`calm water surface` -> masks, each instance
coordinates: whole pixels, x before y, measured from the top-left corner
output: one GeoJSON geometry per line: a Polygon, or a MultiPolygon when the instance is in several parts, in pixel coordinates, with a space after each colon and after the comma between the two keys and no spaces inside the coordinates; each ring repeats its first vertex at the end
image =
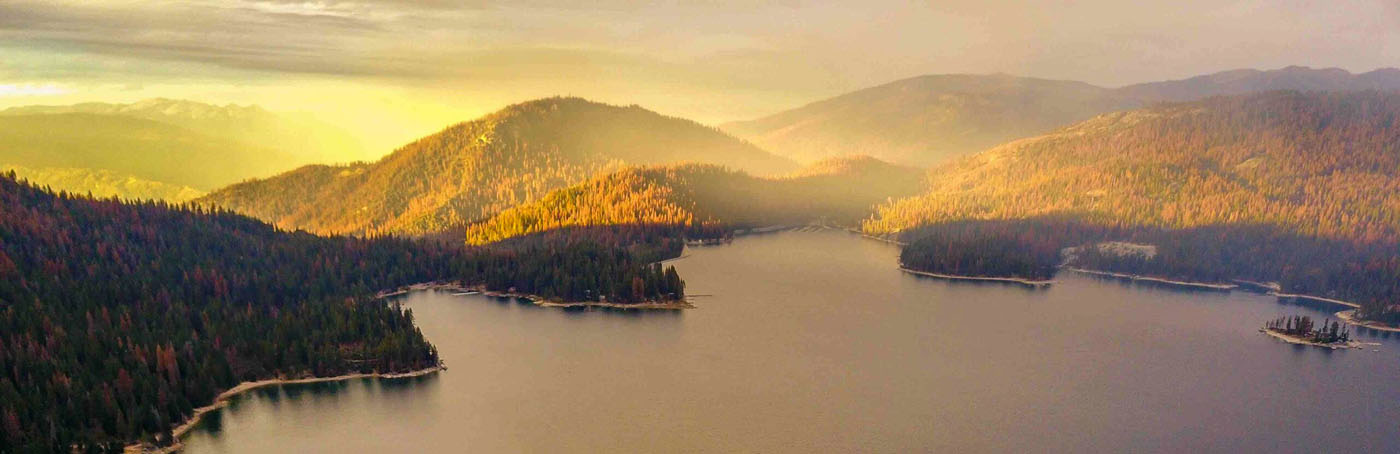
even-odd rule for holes
{"type": "Polygon", "coordinates": [[[1289,305],[1255,294],[1181,291],[1064,274],[1046,291],[1013,286],[948,282],[903,274],[896,269],[897,248],[840,232],[787,232],[739,239],[731,245],[693,249],[674,263],[688,283],[698,308],[680,313],[558,310],[485,297],[422,291],[406,298],[426,336],[437,346],[451,370],[434,376],[398,381],[367,380],[269,389],[241,397],[187,436],[188,453],[527,452],[665,452],[1158,451],[1400,451],[1400,338],[1366,330],[1358,337],[1381,345],[1362,350],[1332,351],[1283,344],[1256,331],[1266,320],[1286,314],[1325,315],[1336,308],[1289,305]]]}

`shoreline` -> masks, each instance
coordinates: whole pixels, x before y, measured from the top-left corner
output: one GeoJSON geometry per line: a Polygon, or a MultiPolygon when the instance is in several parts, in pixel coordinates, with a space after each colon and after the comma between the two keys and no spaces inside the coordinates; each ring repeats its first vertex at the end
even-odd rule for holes
{"type": "Polygon", "coordinates": [[[180,440],[182,436],[197,426],[204,416],[208,413],[228,406],[233,397],[261,388],[272,386],[310,384],[368,378],[379,379],[398,379],[419,377],[447,370],[446,366],[440,363],[432,367],[401,373],[356,373],[325,377],[308,377],[295,379],[279,378],[267,379],[249,382],[242,382],[216,396],[213,403],[195,409],[191,417],[170,431],[175,439],[172,445],[165,447],[156,447],[144,441],[126,445],[123,452],[129,454],[167,454],[177,452],[184,447],[180,440]]]}
{"type": "Polygon", "coordinates": [[[1365,349],[1364,344],[1356,341],[1349,341],[1345,343],[1335,343],[1331,344],[1315,342],[1289,335],[1281,333],[1265,328],[1261,328],[1260,331],[1270,336],[1288,343],[1298,345],[1304,345],[1332,349],[1365,349]]]}
{"type": "Polygon", "coordinates": [[[1205,289],[1221,291],[1229,291],[1240,287],[1234,284],[1205,283],[1199,282],[1178,281],[1164,278],[1103,271],[1092,270],[1081,268],[1067,266],[1061,268],[1072,271],[1085,274],[1109,277],[1133,281],[1144,281],[1185,287],[1205,289]]]}
{"type": "Polygon", "coordinates": [[[1034,281],[1020,278],[1002,277],[966,276],[935,273],[915,270],[900,266],[900,270],[910,274],[949,280],[985,281],[1011,283],[1033,287],[1042,287],[1051,285],[1054,281],[1052,280],[1034,281]]]}
{"type": "Polygon", "coordinates": [[[413,291],[438,290],[466,293],[473,292],[489,297],[526,299],[536,306],[558,308],[600,307],[616,309],[653,310],[677,310],[692,309],[696,307],[684,299],[671,301],[647,301],[639,303],[617,303],[602,301],[550,301],[537,295],[525,293],[495,291],[487,290],[484,285],[475,285],[467,286],[457,282],[425,282],[411,285],[377,293],[375,299],[381,299],[408,294],[413,291]]]}
{"type": "Polygon", "coordinates": [[[1367,328],[1380,331],[1393,332],[1400,332],[1400,327],[1391,326],[1382,323],[1357,319],[1354,316],[1356,309],[1352,309],[1338,312],[1334,314],[1340,320],[1351,325],[1367,328]]]}

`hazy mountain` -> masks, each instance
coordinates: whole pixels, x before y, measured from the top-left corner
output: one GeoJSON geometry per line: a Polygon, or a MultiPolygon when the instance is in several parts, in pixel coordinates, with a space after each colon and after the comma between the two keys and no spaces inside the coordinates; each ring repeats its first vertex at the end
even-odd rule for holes
{"type": "MultiPolygon", "coordinates": [[[[202,189],[209,189],[253,176],[273,174],[298,161],[297,157],[274,149],[261,148],[233,139],[203,134],[164,122],[129,116],[85,113],[0,115],[0,163],[36,168],[44,167],[81,168],[110,171],[147,180],[202,189]]],[[[55,188],[75,190],[82,188],[55,188]]]]}
{"type": "Polygon", "coordinates": [[[887,204],[864,227],[870,233],[894,233],[932,222],[961,219],[1013,219],[1062,213],[1104,223],[1172,227],[1191,227],[1218,224],[1251,223],[1274,225],[1305,235],[1370,240],[1400,237],[1400,94],[1370,91],[1343,93],[1276,92],[1228,97],[1107,114],[1042,136],[1015,141],[934,169],[926,194],[887,204]]]}
{"type": "Polygon", "coordinates": [[[916,165],[925,165],[984,149],[1001,142],[1037,133],[1127,106],[1107,89],[1079,82],[1049,80],[1000,75],[931,75],[902,80],[846,94],[759,119],[725,124],[721,128],[773,152],[808,162],[828,157],[852,154],[867,154],[885,160],[916,165]]]}
{"type": "Polygon", "coordinates": [[[296,113],[275,113],[254,105],[215,105],[186,100],[155,98],[128,104],[88,103],[55,106],[41,105],[15,107],[0,111],[0,116],[79,113],[131,117],[155,121],[176,126],[201,134],[241,142],[256,148],[277,150],[297,160],[283,165],[297,165],[315,162],[334,162],[347,161],[365,154],[364,146],[347,132],[308,115],[296,113]]]}
{"type": "Polygon", "coordinates": [[[1264,71],[1252,69],[1233,70],[1179,80],[1138,84],[1120,88],[1115,91],[1122,96],[1150,101],[1187,101],[1218,95],[1233,95],[1276,90],[1315,91],[1354,91],[1367,90],[1390,91],[1400,90],[1400,69],[1387,68],[1359,74],[1354,74],[1339,68],[1316,69],[1299,66],[1292,66],[1280,69],[1264,71]]]}
{"type": "Polygon", "coordinates": [[[1355,75],[1342,70],[1291,67],[1272,71],[1246,70],[1230,71],[1178,81],[1157,82],[1112,89],[1077,82],[1048,80],[1000,75],[932,75],[907,79],[849,93],[758,119],[724,124],[721,128],[777,154],[808,162],[829,156],[862,153],[890,161],[916,165],[931,165],[983,150],[1014,139],[1041,134],[1106,112],[1143,107],[1157,102],[1193,100],[1213,96],[1277,90],[1400,90],[1400,70],[1386,69],[1355,75]]]}
{"type": "Polygon", "coordinates": [[[467,230],[467,242],[481,244],[553,229],[621,225],[666,225],[746,227],[810,222],[820,220],[851,223],[869,214],[876,204],[897,197],[915,194],[922,186],[922,172],[917,169],[887,164],[868,157],[834,159],[790,177],[762,178],[712,165],[694,164],[629,168],[597,177],[576,185],[554,191],[538,200],[508,209],[485,221],[470,225],[467,230]]]}
{"type": "Polygon", "coordinates": [[[431,233],[477,220],[596,175],[631,165],[673,163],[686,161],[722,164],[757,173],[772,174],[790,171],[796,165],[714,129],[686,120],[663,116],[636,106],[619,107],[573,98],[550,98],[518,104],[473,121],[461,123],[407,145],[376,162],[337,166],[308,166],[271,178],[238,184],[215,192],[200,201],[246,213],[287,228],[300,228],[319,233],[431,233]]]}
{"type": "Polygon", "coordinates": [[[276,114],[255,106],[218,106],[183,100],[155,99],[129,104],[88,103],[64,106],[20,106],[0,111],[0,163],[33,169],[64,168],[69,176],[48,181],[55,189],[83,193],[93,190],[95,194],[108,192],[91,186],[66,186],[67,182],[97,182],[92,178],[74,179],[72,172],[84,168],[98,179],[133,178],[156,184],[209,190],[253,177],[269,176],[303,164],[335,160],[344,153],[356,153],[359,145],[341,130],[299,115],[276,114]]]}
{"type": "Polygon", "coordinates": [[[142,179],[108,170],[98,170],[82,168],[32,168],[0,164],[0,172],[15,172],[20,179],[29,181],[38,186],[47,187],[78,194],[89,194],[98,198],[116,197],[129,200],[163,200],[173,202],[185,202],[201,196],[205,193],[190,187],[142,179]]]}

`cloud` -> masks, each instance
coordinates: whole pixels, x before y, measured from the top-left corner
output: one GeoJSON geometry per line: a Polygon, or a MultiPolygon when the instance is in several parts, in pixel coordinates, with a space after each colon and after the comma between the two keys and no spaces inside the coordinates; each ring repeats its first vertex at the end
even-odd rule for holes
{"type": "Polygon", "coordinates": [[[48,96],[67,94],[68,90],[52,84],[0,84],[0,97],[15,97],[48,96]]]}

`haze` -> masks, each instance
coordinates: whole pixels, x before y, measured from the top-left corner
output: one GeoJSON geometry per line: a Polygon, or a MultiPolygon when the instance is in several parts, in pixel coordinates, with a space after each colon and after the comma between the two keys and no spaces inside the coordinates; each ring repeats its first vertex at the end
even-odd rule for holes
{"type": "Polygon", "coordinates": [[[752,118],[850,90],[917,75],[936,73],[1001,73],[1083,81],[1108,86],[1176,78],[1236,68],[1275,68],[1296,64],[1366,71],[1400,62],[1400,6],[1384,0],[1310,1],[1003,1],[897,2],[706,1],[697,3],[609,1],[583,5],[541,0],[520,2],[420,0],[312,1],[253,0],[173,2],[128,0],[41,1],[13,0],[0,4],[0,107],[97,101],[126,102],[155,97],[185,98],[217,103],[256,103],[275,110],[308,111],[350,130],[368,145],[365,154],[344,156],[345,160],[374,158],[414,138],[514,102],[558,94],[623,104],[637,103],[660,112],[711,123],[752,118]]]}

